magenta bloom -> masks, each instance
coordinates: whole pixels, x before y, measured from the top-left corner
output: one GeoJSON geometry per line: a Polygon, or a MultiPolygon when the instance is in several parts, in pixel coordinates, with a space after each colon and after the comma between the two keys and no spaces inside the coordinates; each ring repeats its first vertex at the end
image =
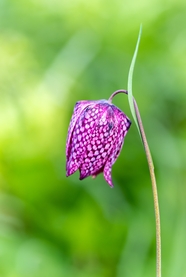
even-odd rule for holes
{"type": "Polygon", "coordinates": [[[113,186],[111,172],[112,167],[120,153],[124,142],[124,138],[126,135],[131,124],[131,122],[127,116],[118,108],[112,104],[110,100],[100,100],[98,101],[80,101],[76,103],[69,127],[66,148],[66,155],[67,159],[66,166],[66,176],[69,176],[79,169],[80,173],[80,180],[81,180],[89,176],[96,177],[99,173],[103,172],[106,181],[112,188],[113,186]]]}

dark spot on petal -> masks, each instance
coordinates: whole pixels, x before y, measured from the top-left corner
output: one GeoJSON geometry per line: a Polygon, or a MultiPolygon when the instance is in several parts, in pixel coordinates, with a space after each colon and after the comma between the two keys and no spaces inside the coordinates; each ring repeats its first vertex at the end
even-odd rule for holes
{"type": "Polygon", "coordinates": [[[108,124],[109,130],[107,131],[110,131],[113,127],[114,126],[113,122],[109,122],[108,124]]]}

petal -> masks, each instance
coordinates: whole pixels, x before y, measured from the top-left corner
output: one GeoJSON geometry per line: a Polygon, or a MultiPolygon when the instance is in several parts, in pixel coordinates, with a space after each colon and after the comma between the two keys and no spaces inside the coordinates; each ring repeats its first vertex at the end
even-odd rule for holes
{"type": "Polygon", "coordinates": [[[103,172],[104,165],[105,161],[96,161],[95,163],[91,164],[83,164],[82,162],[82,167],[80,169],[80,180],[81,180],[91,175],[94,179],[98,174],[103,172]]]}
{"type": "Polygon", "coordinates": [[[90,159],[86,158],[87,159],[84,159],[80,167],[80,178],[78,179],[82,180],[87,177],[91,175],[90,171],[91,173],[92,162],[91,164],[90,159]]]}
{"type": "Polygon", "coordinates": [[[66,177],[70,176],[71,175],[77,171],[79,167],[79,165],[72,162],[69,162],[68,167],[67,165],[66,177]]]}
{"type": "Polygon", "coordinates": [[[113,138],[115,138],[113,142],[113,150],[111,154],[106,163],[103,171],[104,177],[107,183],[112,187],[114,186],[112,180],[111,172],[113,164],[115,163],[122,149],[124,142],[124,138],[126,135],[130,127],[131,123],[130,119],[121,111],[116,107],[114,107],[115,117],[115,129],[114,131],[113,138]]]}
{"type": "Polygon", "coordinates": [[[79,180],[82,180],[87,177],[90,176],[89,171],[88,171],[85,169],[80,169],[80,175],[79,180]]]}
{"type": "Polygon", "coordinates": [[[73,130],[71,137],[71,140],[69,146],[69,151],[67,160],[66,165],[67,176],[71,175],[72,174],[78,169],[79,169],[82,162],[85,151],[84,140],[83,135],[84,137],[85,133],[80,133],[80,131],[79,120],[73,130]],[[78,131],[78,135],[77,133],[78,131]]]}
{"type": "Polygon", "coordinates": [[[114,187],[112,180],[111,172],[112,168],[112,166],[115,162],[117,158],[116,153],[115,153],[111,155],[107,161],[104,168],[103,173],[104,177],[106,181],[110,186],[110,187],[114,187]]]}
{"type": "Polygon", "coordinates": [[[103,173],[104,175],[104,177],[106,181],[110,186],[111,187],[113,187],[114,186],[112,180],[111,172],[113,164],[115,163],[122,149],[124,141],[124,138],[121,143],[121,140],[120,143],[114,144],[117,145],[116,149],[114,149],[114,150],[111,154],[106,163],[104,167],[103,173]]]}
{"type": "Polygon", "coordinates": [[[115,118],[115,125],[117,125],[120,129],[124,131],[124,136],[126,135],[130,127],[131,123],[130,119],[117,107],[113,105],[112,107],[114,112],[115,118]]]}
{"type": "MultiPolygon", "coordinates": [[[[96,161],[96,159],[93,163],[91,160],[96,158],[94,157],[87,157],[87,154],[86,157],[81,161],[80,172],[80,180],[81,180],[91,175],[96,175],[99,173],[95,174],[95,172],[103,172],[103,161],[96,161]]],[[[89,153],[90,155],[90,152],[89,153]]]]}
{"type": "Polygon", "coordinates": [[[82,159],[81,155],[78,154],[77,151],[76,152],[74,148],[73,148],[70,156],[66,164],[66,175],[67,177],[71,175],[76,171],[78,170],[81,164],[82,159]]]}
{"type": "Polygon", "coordinates": [[[73,114],[70,122],[68,130],[68,134],[66,144],[66,156],[68,161],[70,155],[71,149],[70,140],[71,142],[72,133],[74,129],[76,123],[79,118],[79,117],[84,109],[92,102],[90,101],[81,101],[77,102],[74,108],[73,114]]]}
{"type": "Polygon", "coordinates": [[[104,177],[106,181],[110,186],[110,187],[114,187],[112,180],[111,171],[112,164],[113,164],[111,160],[108,160],[104,168],[104,172],[103,170],[104,177]]]}

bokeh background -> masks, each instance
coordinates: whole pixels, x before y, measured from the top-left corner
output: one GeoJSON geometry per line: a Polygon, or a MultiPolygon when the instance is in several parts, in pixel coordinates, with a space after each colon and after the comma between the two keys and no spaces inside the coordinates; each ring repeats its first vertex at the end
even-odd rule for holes
{"type": "MultiPolygon", "coordinates": [[[[68,126],[75,102],[79,100],[107,99],[113,91],[127,87],[127,77],[138,34],[140,23],[143,23],[143,32],[133,79],[133,91],[138,103],[154,161],[158,185],[162,230],[162,266],[163,276],[182,277],[186,276],[186,152],[186,5],[184,1],[146,0],[134,1],[110,0],[93,1],[77,0],[0,0],[0,277],[7,277],[104,277],[144,277],[155,276],[155,225],[151,184],[146,159],[138,133],[133,123],[127,136],[122,152],[113,168],[114,189],[110,189],[100,174],[94,181],[90,177],[80,182],[78,172],[69,178],[65,178],[65,144],[68,126]]],[[[127,97],[119,94],[113,101],[131,118],[127,97]]]]}

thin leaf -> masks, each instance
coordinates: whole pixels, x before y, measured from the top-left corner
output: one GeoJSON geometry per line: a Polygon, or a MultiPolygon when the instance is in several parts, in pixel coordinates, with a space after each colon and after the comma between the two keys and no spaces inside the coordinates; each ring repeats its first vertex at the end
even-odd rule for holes
{"type": "Polygon", "coordinates": [[[140,126],[139,128],[139,126],[135,111],[134,103],[133,99],[132,86],[132,81],[134,68],[138,51],[140,40],[142,32],[142,26],[141,24],[140,28],[137,42],[135,50],[130,67],[129,71],[128,80],[128,98],[130,109],[136,125],[141,138],[140,126]]]}

